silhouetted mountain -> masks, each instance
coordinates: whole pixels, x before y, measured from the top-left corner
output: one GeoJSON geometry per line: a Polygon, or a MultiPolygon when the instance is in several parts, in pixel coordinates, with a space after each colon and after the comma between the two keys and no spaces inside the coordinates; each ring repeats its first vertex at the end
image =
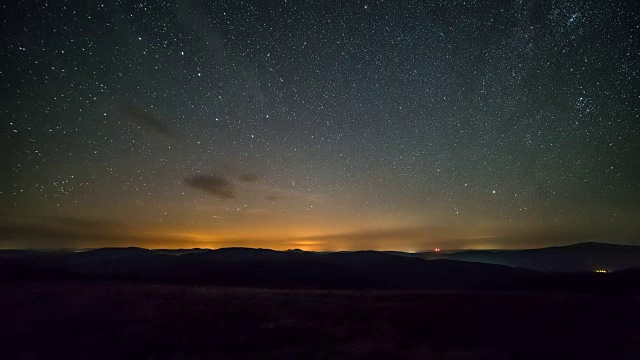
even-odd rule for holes
{"type": "Polygon", "coordinates": [[[566,246],[526,250],[481,250],[463,251],[444,254],[438,253],[421,253],[420,256],[426,259],[446,259],[486,263],[525,268],[538,271],[553,272],[572,272],[591,271],[599,269],[611,271],[640,266],[640,246],[621,245],[589,242],[566,246]]]}
{"type": "Polygon", "coordinates": [[[37,252],[6,252],[0,259],[9,257],[13,261],[0,263],[14,272],[40,276],[65,274],[74,276],[111,277],[144,280],[190,282],[232,286],[328,288],[449,288],[484,287],[510,283],[530,274],[530,272],[503,266],[444,260],[429,261],[414,257],[399,256],[383,252],[365,251],[334,253],[318,253],[299,251],[277,251],[265,249],[237,248],[227,248],[184,253],[180,255],[169,255],[162,251],[155,251],[138,248],[106,248],[47,257],[37,252]]]}
{"type": "Polygon", "coordinates": [[[151,276],[157,278],[161,275],[171,270],[171,265],[175,260],[176,256],[168,255],[158,252],[146,249],[132,247],[128,248],[106,248],[74,253],[60,259],[60,264],[63,270],[72,274],[87,275],[116,276],[141,278],[151,276]]]}
{"type": "Polygon", "coordinates": [[[288,249],[287,252],[294,252],[299,253],[303,253],[306,252],[300,249],[296,248],[297,249],[288,249]]]}
{"type": "Polygon", "coordinates": [[[77,252],[75,257],[88,258],[116,258],[121,257],[144,256],[153,255],[156,251],[137,247],[128,247],[126,248],[105,248],[93,249],[85,251],[77,252]]]}
{"type": "Polygon", "coordinates": [[[621,270],[616,271],[615,274],[623,275],[628,276],[638,276],[640,279],[640,267],[636,267],[632,268],[629,268],[621,270]]]}
{"type": "MultiPolygon", "coordinates": [[[[639,277],[638,271],[619,272],[608,274],[585,273],[548,275],[522,268],[478,262],[444,259],[428,260],[405,253],[366,251],[323,253],[299,251],[277,251],[266,249],[240,248],[172,252],[134,248],[105,248],[81,252],[45,253],[30,251],[0,251],[0,270],[3,278],[81,277],[208,284],[214,285],[282,288],[413,289],[476,289],[573,290],[580,291],[626,289],[639,277]]],[[[535,268],[552,261],[561,262],[563,254],[569,263],[564,269],[576,268],[582,270],[581,266],[591,266],[585,259],[585,254],[593,254],[596,249],[607,250],[605,259],[631,259],[619,251],[624,250],[636,251],[636,247],[621,247],[599,244],[583,244],[578,246],[521,251],[468,251],[444,255],[460,259],[501,261],[510,265],[525,265],[535,268]],[[612,257],[611,253],[618,253],[619,257],[612,257]]]]}
{"type": "Polygon", "coordinates": [[[169,255],[180,255],[192,253],[197,253],[209,251],[209,249],[195,248],[191,248],[193,249],[162,249],[152,250],[156,253],[164,254],[169,255]]]}
{"type": "Polygon", "coordinates": [[[231,248],[223,248],[214,250],[210,250],[198,253],[186,254],[189,260],[199,261],[234,262],[257,261],[272,262],[291,261],[297,259],[301,256],[308,256],[314,253],[278,251],[268,249],[250,248],[233,247],[231,248]]]}

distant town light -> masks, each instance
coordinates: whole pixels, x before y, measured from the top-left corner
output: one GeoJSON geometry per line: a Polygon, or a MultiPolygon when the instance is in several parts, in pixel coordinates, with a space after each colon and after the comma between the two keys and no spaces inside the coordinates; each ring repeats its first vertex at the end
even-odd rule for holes
{"type": "Polygon", "coordinates": [[[599,273],[609,273],[609,271],[604,269],[597,269],[595,270],[594,271],[594,272],[599,273]]]}

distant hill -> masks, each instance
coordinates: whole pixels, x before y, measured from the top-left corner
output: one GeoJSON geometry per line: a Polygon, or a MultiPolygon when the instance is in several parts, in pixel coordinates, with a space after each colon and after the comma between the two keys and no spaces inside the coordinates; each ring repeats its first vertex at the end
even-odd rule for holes
{"type": "Polygon", "coordinates": [[[640,266],[640,246],[622,245],[590,242],[565,246],[526,250],[477,250],[463,251],[443,254],[425,252],[417,255],[423,258],[428,259],[446,259],[495,264],[525,268],[538,271],[551,272],[574,272],[593,271],[599,269],[613,271],[640,266]]]}
{"type": "Polygon", "coordinates": [[[168,250],[150,250],[139,248],[107,248],[76,252],[0,251],[0,280],[43,278],[119,279],[141,281],[152,281],[271,288],[380,289],[549,290],[593,291],[598,289],[630,291],[632,283],[640,277],[637,270],[597,275],[590,271],[595,266],[609,270],[616,270],[638,261],[637,248],[603,244],[582,244],[572,246],[520,251],[468,251],[446,254],[425,253],[415,254],[392,252],[365,251],[323,253],[245,248],[201,249],[172,251],[168,250]],[[548,271],[550,267],[555,270],[549,275],[531,269],[548,271]]]}
{"type": "Polygon", "coordinates": [[[364,251],[337,253],[318,253],[299,251],[277,251],[265,249],[237,248],[226,248],[214,250],[186,251],[173,255],[163,251],[148,250],[139,248],[105,248],[87,251],[50,254],[30,251],[0,251],[0,268],[3,278],[60,276],[113,278],[138,280],[171,281],[185,283],[200,283],[229,286],[324,288],[369,288],[410,289],[443,288],[457,289],[468,288],[484,288],[510,284],[531,275],[530,271],[497,265],[445,260],[429,260],[374,251],[364,251]]]}

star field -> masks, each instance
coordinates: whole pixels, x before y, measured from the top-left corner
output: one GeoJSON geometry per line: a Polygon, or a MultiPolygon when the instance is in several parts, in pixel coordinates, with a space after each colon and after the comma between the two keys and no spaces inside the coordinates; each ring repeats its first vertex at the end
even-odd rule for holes
{"type": "Polygon", "coordinates": [[[0,51],[0,126],[3,176],[0,182],[1,247],[94,247],[98,246],[203,247],[247,246],[317,250],[368,249],[424,250],[434,248],[522,248],[590,241],[640,244],[640,7],[633,1],[358,1],[306,2],[289,0],[268,2],[248,1],[141,2],[111,1],[2,4],[0,51]]]}

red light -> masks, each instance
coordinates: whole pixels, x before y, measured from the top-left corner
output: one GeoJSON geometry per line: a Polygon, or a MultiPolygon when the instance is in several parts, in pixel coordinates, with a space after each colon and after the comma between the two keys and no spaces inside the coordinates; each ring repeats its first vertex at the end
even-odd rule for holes
{"type": "Polygon", "coordinates": [[[434,252],[440,252],[440,248],[436,248],[435,247],[434,252]]]}

